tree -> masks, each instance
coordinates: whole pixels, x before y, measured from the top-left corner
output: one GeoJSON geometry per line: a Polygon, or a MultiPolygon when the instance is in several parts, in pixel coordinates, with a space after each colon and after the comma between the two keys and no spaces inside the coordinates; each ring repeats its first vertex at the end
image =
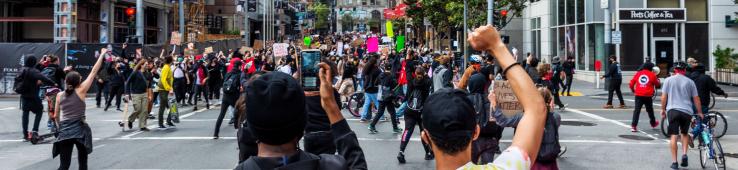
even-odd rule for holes
{"type": "Polygon", "coordinates": [[[355,23],[354,18],[349,14],[344,14],[342,17],[341,21],[343,29],[341,30],[348,31],[352,31],[353,26],[355,23]]]}
{"type": "MultiPolygon", "coordinates": [[[[464,0],[423,0],[421,6],[409,5],[406,14],[408,17],[413,18],[413,25],[422,25],[422,19],[427,17],[434,26],[439,29],[445,29],[449,27],[463,27],[463,22],[464,0]]],[[[468,10],[468,25],[472,28],[483,25],[486,25],[487,0],[467,0],[468,10]]],[[[508,14],[504,19],[504,23],[508,23],[512,18],[522,16],[522,12],[526,7],[525,0],[496,0],[495,10],[507,10],[508,14]]],[[[498,29],[505,28],[506,24],[498,25],[498,29]]]]}
{"type": "Polygon", "coordinates": [[[310,12],[314,13],[315,17],[315,21],[314,25],[316,30],[323,29],[328,29],[329,27],[330,22],[329,20],[330,8],[326,5],[322,3],[313,3],[308,8],[310,12]]]}

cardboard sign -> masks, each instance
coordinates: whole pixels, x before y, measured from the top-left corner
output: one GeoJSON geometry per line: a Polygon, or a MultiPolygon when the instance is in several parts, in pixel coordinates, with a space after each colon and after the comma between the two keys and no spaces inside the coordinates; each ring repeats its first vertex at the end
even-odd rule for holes
{"type": "Polygon", "coordinates": [[[522,112],[523,110],[522,106],[515,95],[509,82],[504,80],[494,80],[494,92],[496,96],[497,105],[498,105],[504,115],[509,117],[522,112]]]}
{"type": "Polygon", "coordinates": [[[377,37],[371,37],[367,39],[367,52],[372,53],[378,52],[379,51],[378,44],[379,42],[377,37]]]}
{"type": "Polygon", "coordinates": [[[383,54],[388,55],[390,53],[390,49],[388,45],[381,45],[380,47],[382,55],[383,54]]]}
{"type": "Polygon", "coordinates": [[[180,33],[178,31],[174,31],[171,33],[170,44],[171,45],[177,45],[181,44],[182,37],[180,33]]]}
{"type": "Polygon", "coordinates": [[[285,43],[276,43],[271,47],[273,47],[274,55],[277,56],[284,56],[288,55],[288,47],[289,45],[285,43]]]}
{"type": "Polygon", "coordinates": [[[337,45],[337,55],[342,56],[343,54],[344,49],[343,46],[344,48],[344,43],[342,42],[338,42],[337,45]]]}
{"type": "Polygon", "coordinates": [[[259,40],[255,40],[252,48],[255,50],[261,50],[263,47],[263,41],[259,40]]]}
{"type": "Polygon", "coordinates": [[[208,47],[207,46],[204,50],[204,53],[207,54],[215,52],[214,51],[212,46],[208,47]]]}

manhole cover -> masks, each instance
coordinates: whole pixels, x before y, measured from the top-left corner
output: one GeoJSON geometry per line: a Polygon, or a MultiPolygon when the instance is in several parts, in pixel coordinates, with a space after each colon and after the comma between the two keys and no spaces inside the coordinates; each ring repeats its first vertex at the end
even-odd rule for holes
{"type": "Polygon", "coordinates": [[[561,125],[572,126],[596,126],[596,124],[594,123],[579,121],[561,121],[561,125]]]}
{"type": "Polygon", "coordinates": [[[655,140],[652,138],[643,136],[633,135],[619,135],[619,137],[627,139],[636,140],[646,141],[655,140]]]}
{"type": "Polygon", "coordinates": [[[738,154],[736,153],[724,153],[724,156],[735,158],[738,158],[738,154]]]}

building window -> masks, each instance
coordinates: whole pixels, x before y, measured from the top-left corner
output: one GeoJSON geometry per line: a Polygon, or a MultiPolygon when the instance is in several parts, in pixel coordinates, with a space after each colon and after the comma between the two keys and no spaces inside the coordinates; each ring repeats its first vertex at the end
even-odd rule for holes
{"type": "Polygon", "coordinates": [[[707,21],[707,4],[706,0],[687,0],[683,2],[685,2],[685,6],[687,11],[687,20],[690,21],[707,21]]]}
{"type": "Polygon", "coordinates": [[[565,23],[565,5],[565,1],[567,0],[558,0],[558,4],[557,5],[558,9],[557,11],[558,15],[557,19],[558,21],[558,25],[564,25],[565,23]]]}
{"type": "Polygon", "coordinates": [[[536,17],[538,18],[532,18],[531,21],[531,40],[532,44],[531,45],[531,51],[533,55],[537,58],[541,58],[541,38],[540,21],[540,17],[536,17]]]}
{"type": "Polygon", "coordinates": [[[621,69],[624,71],[636,71],[639,66],[643,63],[643,57],[645,56],[643,53],[644,44],[643,43],[643,24],[621,24],[620,29],[622,36],[622,42],[628,42],[621,44],[620,53],[620,59],[621,69]]]}
{"type": "Polygon", "coordinates": [[[576,37],[576,41],[577,61],[576,68],[580,70],[584,70],[585,68],[586,61],[585,50],[586,46],[585,41],[585,29],[584,25],[579,25],[577,26],[576,37]]]}
{"type": "Polygon", "coordinates": [[[686,57],[692,57],[698,60],[698,62],[705,64],[706,66],[710,66],[709,59],[708,34],[708,24],[691,24],[687,23],[689,24],[685,24],[685,53],[686,57]]]}
{"type": "Polygon", "coordinates": [[[576,0],[576,19],[577,23],[582,23],[584,22],[585,14],[585,1],[583,0],[576,0]]]}
{"type": "Polygon", "coordinates": [[[566,0],[566,24],[574,24],[575,18],[575,0],[566,0]]]}

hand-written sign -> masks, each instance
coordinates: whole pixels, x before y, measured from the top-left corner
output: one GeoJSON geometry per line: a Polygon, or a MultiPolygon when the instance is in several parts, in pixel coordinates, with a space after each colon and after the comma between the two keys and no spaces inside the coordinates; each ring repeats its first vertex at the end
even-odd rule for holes
{"type": "Polygon", "coordinates": [[[523,111],[522,106],[515,95],[509,82],[502,80],[495,80],[494,83],[494,92],[496,96],[497,105],[502,111],[505,116],[512,116],[523,111]]]}

